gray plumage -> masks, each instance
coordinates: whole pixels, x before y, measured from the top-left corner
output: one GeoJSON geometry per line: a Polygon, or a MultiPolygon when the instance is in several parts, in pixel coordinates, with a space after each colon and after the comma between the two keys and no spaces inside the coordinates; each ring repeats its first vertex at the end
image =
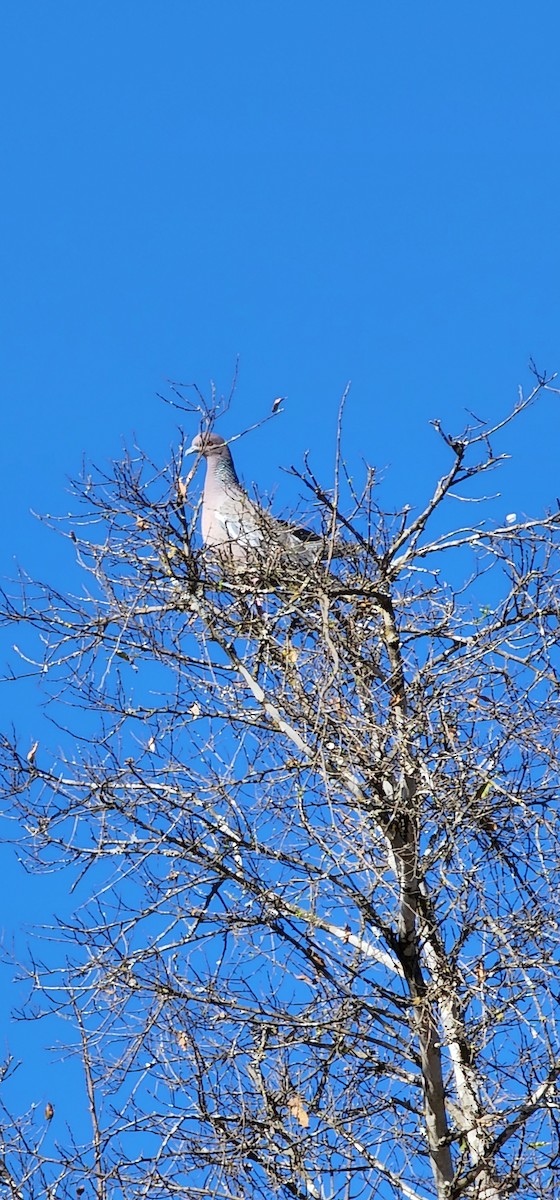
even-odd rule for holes
{"type": "Polygon", "coordinates": [[[224,565],[229,565],[237,571],[256,567],[268,571],[308,569],[318,561],[324,548],[323,540],[309,532],[273,516],[251,500],[239,482],[229,447],[223,438],[212,432],[197,435],[187,453],[200,455],[206,459],[206,474],[202,503],[201,526],[204,546],[214,551],[224,565]]]}

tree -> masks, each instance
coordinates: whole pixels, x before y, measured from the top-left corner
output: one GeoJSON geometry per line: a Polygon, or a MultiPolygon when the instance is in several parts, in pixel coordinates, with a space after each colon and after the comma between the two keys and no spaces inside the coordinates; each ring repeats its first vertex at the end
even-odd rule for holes
{"type": "Polygon", "coordinates": [[[28,965],[32,1011],[55,1012],[71,1023],[83,1067],[92,1136],[44,1153],[32,1118],[5,1118],[0,1183],[11,1196],[188,1197],[384,1198],[550,1196],[559,1152],[555,1082],[560,1066],[556,1018],[560,850],[556,817],[559,755],[558,562],[560,515],[454,525],[458,499],[503,462],[492,444],[553,380],[541,379],[493,429],[477,422],[456,438],[440,428],[450,463],[422,511],[383,514],[372,469],[358,491],[339,452],[334,485],[327,490],[307,466],[297,477],[321,514],[325,559],[303,574],[224,576],[197,545],[194,493],[179,450],[163,473],[138,453],[76,484],[76,512],[63,529],[74,545],[84,584],[75,596],[24,581],[19,597],[4,595],[4,621],[18,624],[19,648],[43,680],[61,745],[56,754],[5,734],[2,745],[2,791],[36,869],[64,868],[90,900],[60,931],[60,945],[28,965]],[[343,537],[348,552],[335,560],[330,551],[343,537]]]}

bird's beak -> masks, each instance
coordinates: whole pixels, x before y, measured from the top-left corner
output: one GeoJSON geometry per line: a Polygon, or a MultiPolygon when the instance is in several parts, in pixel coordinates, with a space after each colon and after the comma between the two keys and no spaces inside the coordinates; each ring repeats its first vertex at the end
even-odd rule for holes
{"type": "Polygon", "coordinates": [[[198,447],[191,445],[188,449],[184,451],[185,456],[188,455],[200,453],[200,451],[198,447]]]}

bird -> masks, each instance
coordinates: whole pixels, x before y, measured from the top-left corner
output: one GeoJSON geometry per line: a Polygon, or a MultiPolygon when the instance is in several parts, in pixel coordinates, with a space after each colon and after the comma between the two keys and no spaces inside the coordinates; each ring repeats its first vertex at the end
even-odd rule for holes
{"type": "Polygon", "coordinates": [[[229,446],[224,438],[215,433],[206,432],[196,435],[186,454],[196,454],[206,459],[206,474],[202,501],[201,528],[204,546],[215,554],[221,564],[236,572],[258,569],[267,574],[295,571],[308,571],[320,560],[325,548],[324,539],[311,532],[272,515],[249,497],[239,481],[229,446]]]}

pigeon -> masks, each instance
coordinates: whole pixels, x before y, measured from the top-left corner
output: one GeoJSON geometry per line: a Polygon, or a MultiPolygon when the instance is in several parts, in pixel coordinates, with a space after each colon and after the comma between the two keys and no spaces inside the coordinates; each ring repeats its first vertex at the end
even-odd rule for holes
{"type": "Polygon", "coordinates": [[[316,564],[324,552],[324,540],[313,533],[277,518],[252,501],[239,482],[229,447],[222,437],[214,433],[203,433],[196,436],[186,454],[197,454],[207,460],[201,519],[202,536],[205,547],[213,552],[223,565],[236,572],[257,568],[269,574],[308,570],[316,564]]]}

